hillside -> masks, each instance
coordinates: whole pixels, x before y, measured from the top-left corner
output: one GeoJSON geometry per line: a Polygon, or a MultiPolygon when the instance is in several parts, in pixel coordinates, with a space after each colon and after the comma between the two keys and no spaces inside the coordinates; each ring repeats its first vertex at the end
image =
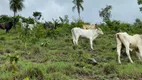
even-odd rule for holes
{"type": "MultiPolygon", "coordinates": [[[[70,29],[78,25],[73,25],[65,24],[57,27],[57,29],[51,30],[50,29],[44,30],[41,24],[37,24],[39,25],[32,31],[28,30],[24,30],[18,25],[10,30],[9,33],[5,33],[5,31],[4,30],[0,30],[0,64],[0,80],[55,80],[102,80],[106,79],[111,80],[116,80],[123,79],[121,80],[134,79],[141,79],[142,73],[142,64],[135,55],[136,54],[131,54],[134,64],[131,64],[128,59],[128,58],[125,54],[125,53],[121,55],[122,64],[118,64],[117,60],[116,47],[116,41],[114,35],[116,33],[120,31],[120,28],[122,31],[126,31],[130,34],[132,34],[141,33],[141,29],[134,26],[125,27],[125,25],[118,25],[121,27],[109,27],[105,25],[100,25],[100,26],[104,33],[104,35],[99,35],[99,37],[94,40],[94,50],[91,50],[90,47],[89,40],[85,38],[80,38],[79,41],[79,45],[77,46],[73,45],[72,40],[70,29]],[[88,60],[90,58],[95,58],[98,63],[95,65],[91,64],[88,60]],[[18,63],[14,62],[12,58],[16,58],[14,57],[18,58],[17,62],[18,63]]],[[[113,23],[112,26],[114,26],[113,23]]]]}

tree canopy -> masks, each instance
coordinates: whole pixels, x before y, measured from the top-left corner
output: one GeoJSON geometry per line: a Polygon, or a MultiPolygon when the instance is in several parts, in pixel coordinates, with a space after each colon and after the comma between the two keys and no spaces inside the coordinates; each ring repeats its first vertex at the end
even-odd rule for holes
{"type": "Polygon", "coordinates": [[[39,12],[35,11],[37,12],[33,12],[33,16],[34,16],[36,21],[40,19],[42,15],[42,14],[43,13],[39,12]]]}
{"type": "Polygon", "coordinates": [[[82,10],[83,12],[84,9],[82,5],[82,3],[85,1],[81,0],[74,0],[72,1],[74,5],[72,8],[73,12],[76,8],[77,9],[79,18],[80,20],[80,11],[82,10]]]}
{"type": "Polygon", "coordinates": [[[107,5],[106,7],[101,9],[101,11],[99,11],[99,16],[102,17],[104,22],[109,21],[111,16],[111,12],[112,6],[111,5],[107,5]]]}

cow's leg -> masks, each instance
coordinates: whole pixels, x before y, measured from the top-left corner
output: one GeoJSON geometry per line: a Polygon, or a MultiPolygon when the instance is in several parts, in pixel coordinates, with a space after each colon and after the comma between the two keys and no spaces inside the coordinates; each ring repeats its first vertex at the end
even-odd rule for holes
{"type": "Polygon", "coordinates": [[[77,46],[78,44],[79,35],[76,35],[75,39],[76,37],[75,42],[77,46]]]}
{"type": "Polygon", "coordinates": [[[74,33],[72,36],[74,45],[76,45],[76,43],[75,40],[76,42],[75,38],[74,33]]]}
{"type": "Polygon", "coordinates": [[[120,40],[118,38],[117,41],[117,51],[118,59],[118,63],[121,64],[120,55],[121,57],[121,52],[122,44],[120,40]]]}
{"type": "Polygon", "coordinates": [[[73,36],[73,41],[74,45],[76,45],[75,38],[73,36]]]}
{"type": "Polygon", "coordinates": [[[93,47],[93,41],[94,40],[90,39],[90,46],[92,50],[94,50],[93,47]]]}
{"type": "Polygon", "coordinates": [[[8,29],[6,29],[6,33],[8,33],[8,29]]]}
{"type": "Polygon", "coordinates": [[[74,30],[73,29],[71,30],[72,34],[73,44],[76,45],[76,36],[74,30]]]}
{"type": "Polygon", "coordinates": [[[126,52],[129,59],[132,64],[133,62],[130,56],[129,47],[129,43],[127,43],[125,44],[126,50],[126,52]]]}

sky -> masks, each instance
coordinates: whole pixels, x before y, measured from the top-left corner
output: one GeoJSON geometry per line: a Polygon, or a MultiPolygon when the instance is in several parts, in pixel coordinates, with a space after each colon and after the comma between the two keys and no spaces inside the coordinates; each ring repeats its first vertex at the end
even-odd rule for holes
{"type": "MultiPolygon", "coordinates": [[[[121,20],[119,21],[124,22],[132,23],[134,22],[136,18],[138,18],[142,20],[142,14],[139,10],[139,6],[140,7],[137,3],[137,0],[84,0],[84,3],[82,4],[84,8],[84,11],[81,11],[81,18],[86,22],[93,23],[91,24],[99,23],[103,23],[102,18],[99,17],[99,12],[101,9],[106,7],[106,5],[112,5],[111,15],[112,14],[111,20],[121,20]]],[[[25,8],[22,8],[24,9],[16,14],[26,17],[32,17],[33,12],[38,11],[42,13],[42,18],[47,21],[52,21],[52,19],[56,19],[60,17],[58,16],[64,17],[64,15],[68,15],[70,20],[71,21],[72,21],[78,18],[78,14],[76,10],[73,13],[72,8],[75,5],[72,2],[72,0],[24,0],[24,4],[25,8]]],[[[10,10],[9,5],[9,0],[0,0],[0,15],[4,15],[4,14],[8,15],[13,16],[13,12],[10,10]]]]}

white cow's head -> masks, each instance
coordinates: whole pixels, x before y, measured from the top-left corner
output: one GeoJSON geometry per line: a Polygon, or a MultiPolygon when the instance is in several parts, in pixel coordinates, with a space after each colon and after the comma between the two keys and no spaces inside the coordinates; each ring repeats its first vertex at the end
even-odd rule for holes
{"type": "Polygon", "coordinates": [[[96,28],[98,30],[96,30],[98,34],[102,34],[103,35],[104,34],[102,30],[101,31],[101,27],[100,29],[97,25],[96,28]]]}

